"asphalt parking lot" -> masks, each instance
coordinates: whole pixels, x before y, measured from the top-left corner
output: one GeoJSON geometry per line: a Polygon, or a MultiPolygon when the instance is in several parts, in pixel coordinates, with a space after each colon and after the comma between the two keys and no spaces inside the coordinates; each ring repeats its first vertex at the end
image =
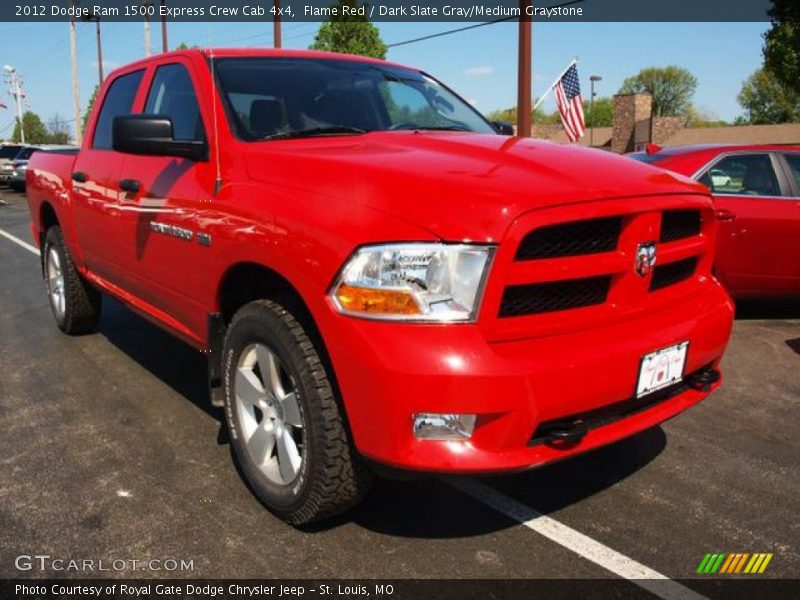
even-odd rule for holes
{"type": "MultiPolygon", "coordinates": [[[[64,337],[55,327],[44,295],[37,256],[8,237],[0,238],[0,577],[54,576],[47,572],[15,570],[15,557],[21,554],[48,554],[55,557],[192,559],[194,571],[168,573],[174,577],[296,578],[607,578],[641,567],[673,579],[703,578],[694,572],[706,552],[774,552],[764,577],[797,578],[800,573],[800,305],[766,304],[742,306],[724,366],[725,385],[709,399],[662,426],[586,456],[514,476],[450,482],[435,478],[407,482],[379,481],[363,506],[331,523],[301,531],[280,522],[259,505],[233,467],[220,413],[206,401],[204,357],[114,302],[106,302],[100,333],[77,338],[64,337]]],[[[8,206],[0,206],[0,231],[30,243],[25,196],[2,190],[8,206]]]]}

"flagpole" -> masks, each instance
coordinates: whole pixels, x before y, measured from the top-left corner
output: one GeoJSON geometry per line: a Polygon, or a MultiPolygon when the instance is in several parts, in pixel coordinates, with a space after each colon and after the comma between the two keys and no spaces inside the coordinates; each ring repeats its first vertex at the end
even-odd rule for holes
{"type": "Polygon", "coordinates": [[[574,65],[578,63],[578,57],[574,57],[573,59],[546,90],[539,98],[534,105],[533,110],[535,111],[561,79],[568,70],[574,65]]]}

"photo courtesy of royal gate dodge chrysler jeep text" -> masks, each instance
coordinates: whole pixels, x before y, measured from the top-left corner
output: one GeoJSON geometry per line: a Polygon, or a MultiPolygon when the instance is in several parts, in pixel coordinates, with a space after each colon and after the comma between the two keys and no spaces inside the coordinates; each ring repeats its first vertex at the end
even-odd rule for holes
{"type": "Polygon", "coordinates": [[[403,470],[449,473],[487,473],[531,468],[590,450],[656,425],[702,400],[721,383],[719,366],[731,329],[734,306],[712,273],[716,223],[708,190],[682,176],[606,153],[505,136],[461,98],[426,73],[387,62],[351,56],[302,51],[194,50],[159,55],[114,71],[102,86],[81,150],[34,153],[27,174],[33,236],[42,249],[42,266],[57,326],[70,335],[96,327],[103,292],[118,299],[207,354],[212,401],[224,406],[234,454],[255,493],[273,512],[294,525],[321,519],[349,508],[367,492],[375,464],[403,470]]]}

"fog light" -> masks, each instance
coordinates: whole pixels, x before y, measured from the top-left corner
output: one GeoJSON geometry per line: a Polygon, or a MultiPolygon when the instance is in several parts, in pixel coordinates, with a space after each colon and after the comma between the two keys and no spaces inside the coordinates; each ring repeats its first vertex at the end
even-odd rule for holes
{"type": "Polygon", "coordinates": [[[473,434],[476,418],[475,414],[450,414],[420,413],[414,415],[413,430],[415,437],[420,439],[446,441],[469,439],[473,434]]]}

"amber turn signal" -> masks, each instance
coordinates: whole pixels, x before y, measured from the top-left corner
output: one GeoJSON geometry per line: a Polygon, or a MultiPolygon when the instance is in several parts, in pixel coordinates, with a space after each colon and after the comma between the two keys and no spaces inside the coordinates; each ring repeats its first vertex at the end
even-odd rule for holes
{"type": "Polygon", "coordinates": [[[335,293],[335,297],[340,307],[345,311],[352,313],[380,314],[389,315],[418,315],[421,311],[412,294],[402,290],[388,290],[345,285],[338,286],[335,293]]]}

